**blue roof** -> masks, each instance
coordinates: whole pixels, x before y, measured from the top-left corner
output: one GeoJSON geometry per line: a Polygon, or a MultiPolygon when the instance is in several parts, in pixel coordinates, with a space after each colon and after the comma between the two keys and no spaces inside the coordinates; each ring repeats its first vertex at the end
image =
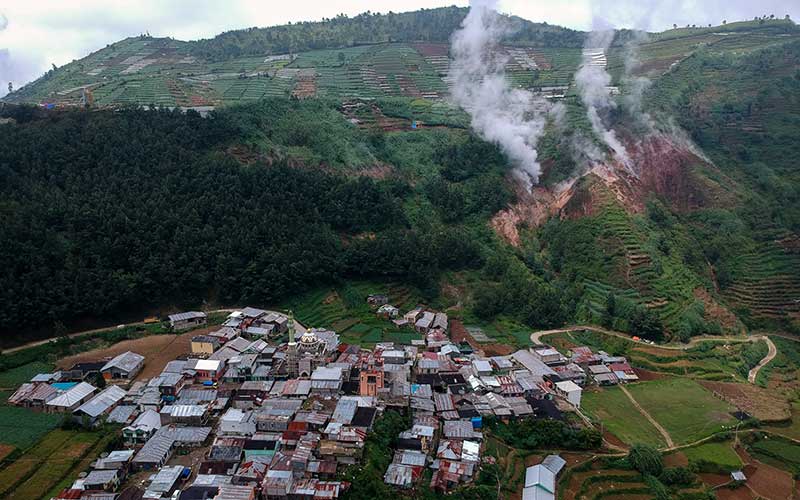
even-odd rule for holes
{"type": "Polygon", "coordinates": [[[77,382],[58,382],[60,383],[55,383],[51,384],[51,386],[60,391],[66,391],[72,388],[77,385],[77,382]]]}

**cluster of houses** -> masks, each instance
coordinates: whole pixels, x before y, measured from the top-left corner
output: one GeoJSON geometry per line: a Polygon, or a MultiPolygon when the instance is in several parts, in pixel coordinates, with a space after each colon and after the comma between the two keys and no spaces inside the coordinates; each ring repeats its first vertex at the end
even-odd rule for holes
{"type": "MultiPolygon", "coordinates": [[[[190,352],[166,364],[160,374],[147,380],[138,377],[145,359],[130,351],[109,360],[79,364],[68,370],[38,375],[9,397],[9,403],[50,412],[70,413],[83,424],[119,424],[125,446],[99,458],[89,471],[56,499],[103,498],[163,499],[179,494],[182,500],[336,499],[350,486],[338,477],[343,468],[361,462],[369,431],[387,408],[408,416],[411,426],[400,434],[383,481],[402,489],[415,488],[430,469],[430,486],[443,493],[472,480],[481,469],[484,419],[563,418],[561,411],[580,404],[580,385],[585,383],[587,370],[598,383],[611,383],[611,378],[593,367],[605,366],[617,381],[628,376],[624,360],[576,348],[570,360],[544,345],[505,356],[484,357],[469,343],[454,344],[448,336],[448,316],[418,307],[398,319],[412,325],[421,335],[409,345],[378,343],[372,350],[341,343],[335,331],[305,328],[293,319],[293,315],[247,307],[230,315],[218,330],[192,337],[190,352]],[[89,383],[98,373],[109,384],[101,390],[89,383]],[[186,454],[198,457],[189,467],[177,459],[186,454]],[[277,334],[288,341],[272,342],[277,334]]],[[[388,301],[376,300],[375,308],[387,312],[388,301]]],[[[175,315],[177,321],[198,321],[196,316],[175,315]]],[[[539,494],[551,486],[530,485],[539,494]]]]}
{"type": "Polygon", "coordinates": [[[624,356],[613,356],[601,350],[595,353],[588,347],[583,346],[574,348],[565,356],[551,346],[540,345],[530,349],[531,355],[543,363],[547,367],[542,374],[545,379],[551,383],[557,393],[577,408],[580,404],[583,387],[588,383],[594,383],[601,386],[621,384],[638,381],[639,377],[624,356]]]}

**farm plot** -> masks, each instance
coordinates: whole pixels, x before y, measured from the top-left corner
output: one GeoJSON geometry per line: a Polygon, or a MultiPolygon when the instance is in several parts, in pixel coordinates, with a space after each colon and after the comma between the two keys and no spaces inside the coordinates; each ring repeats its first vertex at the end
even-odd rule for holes
{"type": "Polygon", "coordinates": [[[61,421],[62,416],[36,412],[29,409],[0,405],[0,443],[13,446],[24,450],[32,445],[44,435],[56,427],[61,421]]]}
{"type": "Polygon", "coordinates": [[[6,497],[17,483],[28,476],[42,463],[53,454],[57,454],[66,448],[67,443],[70,441],[74,434],[73,432],[60,430],[54,430],[41,439],[37,444],[21,456],[0,471],[0,497],[6,497]]]}
{"type": "MultiPolygon", "coordinates": [[[[32,499],[39,498],[48,491],[73,469],[83,456],[87,454],[104,434],[79,432],[73,433],[63,446],[37,464],[34,472],[15,488],[6,495],[8,499],[32,499]]],[[[27,460],[25,455],[18,460],[27,460]]]]}
{"type": "Polygon", "coordinates": [[[595,419],[602,422],[605,428],[627,444],[642,443],[648,444],[658,447],[663,447],[665,443],[660,434],[653,426],[633,405],[624,393],[617,386],[590,391],[585,391],[582,398],[582,408],[586,411],[595,419]]]}
{"type": "Polygon", "coordinates": [[[742,462],[740,458],[733,449],[730,442],[715,442],[707,443],[694,447],[686,448],[682,450],[688,459],[691,466],[693,464],[702,470],[704,465],[712,465],[713,469],[724,471],[732,471],[737,470],[742,467],[742,462]]]}
{"type": "Polygon", "coordinates": [[[734,420],[731,414],[735,409],[720,399],[691,379],[671,378],[635,384],[631,384],[628,389],[637,401],[670,435],[676,444],[684,444],[694,442],[722,430],[726,426],[733,424],[734,420]]]}

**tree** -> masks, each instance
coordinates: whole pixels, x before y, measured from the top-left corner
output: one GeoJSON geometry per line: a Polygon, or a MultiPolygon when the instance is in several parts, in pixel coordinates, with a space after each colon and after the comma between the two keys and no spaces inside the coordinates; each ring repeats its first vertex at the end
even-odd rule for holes
{"type": "Polygon", "coordinates": [[[628,459],[632,467],[641,473],[646,475],[659,476],[663,469],[663,462],[661,453],[652,446],[645,444],[638,443],[633,445],[628,455],[628,459]]]}
{"type": "Polygon", "coordinates": [[[603,326],[607,328],[612,328],[613,326],[614,319],[617,313],[616,308],[616,298],[613,292],[609,292],[606,298],[606,305],[603,317],[603,326]]]}

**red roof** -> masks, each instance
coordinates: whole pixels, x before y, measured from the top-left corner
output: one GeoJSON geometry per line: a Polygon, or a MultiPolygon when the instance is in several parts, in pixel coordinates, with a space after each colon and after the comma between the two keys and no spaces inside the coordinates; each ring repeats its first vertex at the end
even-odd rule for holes
{"type": "Polygon", "coordinates": [[[633,370],[631,366],[627,363],[613,363],[609,365],[608,365],[610,370],[615,371],[629,372],[633,372],[633,370]]]}

